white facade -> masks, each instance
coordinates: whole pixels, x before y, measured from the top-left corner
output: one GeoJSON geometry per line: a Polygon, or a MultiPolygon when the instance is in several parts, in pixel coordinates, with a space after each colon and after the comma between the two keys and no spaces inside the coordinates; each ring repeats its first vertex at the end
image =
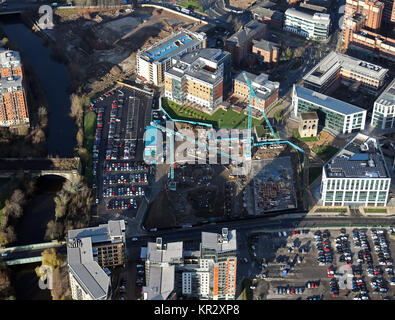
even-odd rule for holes
{"type": "Polygon", "coordinates": [[[323,204],[325,206],[342,206],[346,205],[369,206],[385,206],[388,200],[388,195],[391,182],[391,178],[369,178],[371,177],[363,178],[330,178],[326,177],[324,168],[323,171],[323,176],[321,188],[323,204]]]}
{"type": "Polygon", "coordinates": [[[377,99],[374,104],[374,107],[372,115],[371,125],[378,128],[383,129],[389,129],[395,127],[395,78],[391,83],[382,93],[377,99]]]}
{"type": "Polygon", "coordinates": [[[291,32],[295,33],[308,39],[319,40],[323,40],[328,38],[330,29],[330,15],[328,14],[316,13],[312,15],[301,11],[299,11],[294,8],[290,8],[286,10],[285,14],[284,29],[291,32]]]}
{"type": "Polygon", "coordinates": [[[327,206],[353,206],[357,207],[366,206],[387,206],[388,198],[391,182],[391,177],[386,164],[377,139],[363,134],[359,133],[340,150],[330,161],[325,164],[323,168],[321,188],[322,205],[327,206]]]}

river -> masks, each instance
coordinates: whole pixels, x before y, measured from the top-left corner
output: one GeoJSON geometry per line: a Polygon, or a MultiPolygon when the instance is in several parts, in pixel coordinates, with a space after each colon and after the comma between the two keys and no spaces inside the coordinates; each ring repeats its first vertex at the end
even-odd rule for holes
{"type": "Polygon", "coordinates": [[[32,31],[16,17],[9,17],[5,18],[2,16],[3,29],[9,39],[16,43],[22,55],[33,68],[44,89],[48,99],[49,117],[47,141],[47,146],[48,154],[53,156],[58,155],[61,157],[72,157],[76,143],[75,139],[77,130],[74,120],[69,116],[70,112],[70,93],[68,92],[69,76],[65,65],[51,58],[51,51],[50,47],[46,46],[44,40],[32,31]]]}
{"type": "MultiPolygon", "coordinates": [[[[22,55],[32,67],[42,86],[47,96],[49,117],[48,125],[47,144],[48,155],[63,157],[73,157],[76,142],[75,138],[77,129],[73,119],[69,116],[70,110],[70,93],[68,92],[69,76],[65,65],[51,58],[51,48],[46,46],[44,40],[29,29],[16,17],[8,17],[4,19],[3,15],[1,19],[3,29],[9,39],[16,43],[22,55]]],[[[53,199],[62,186],[64,181],[54,177],[38,178],[37,185],[37,191],[33,199],[25,206],[23,218],[17,229],[18,240],[16,245],[20,245],[43,242],[47,223],[54,218],[55,203],[53,199]]],[[[38,280],[33,269],[39,264],[29,264],[11,267],[12,273],[12,284],[16,292],[16,298],[24,300],[51,300],[50,290],[41,290],[38,286],[38,280]]]]}

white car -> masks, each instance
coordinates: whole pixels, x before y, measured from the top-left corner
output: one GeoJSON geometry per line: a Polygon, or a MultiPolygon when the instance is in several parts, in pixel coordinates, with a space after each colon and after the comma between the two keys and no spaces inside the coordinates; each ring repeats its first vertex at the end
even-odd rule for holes
{"type": "Polygon", "coordinates": [[[133,236],[132,241],[138,241],[138,238],[134,237],[133,236]]]}

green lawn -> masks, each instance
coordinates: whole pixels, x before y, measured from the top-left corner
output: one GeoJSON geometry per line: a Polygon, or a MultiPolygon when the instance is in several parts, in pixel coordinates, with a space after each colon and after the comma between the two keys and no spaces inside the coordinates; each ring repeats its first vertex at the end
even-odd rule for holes
{"type": "Polygon", "coordinates": [[[322,159],[326,162],[330,159],[337,153],[339,149],[333,146],[328,145],[326,146],[321,146],[316,148],[312,148],[312,151],[315,153],[322,159]]]}
{"type": "MultiPolygon", "coordinates": [[[[169,114],[173,119],[185,120],[189,120],[212,124],[215,128],[247,128],[248,115],[236,112],[232,109],[225,110],[221,109],[218,110],[212,115],[202,112],[196,110],[185,106],[180,105],[171,101],[167,99],[162,99],[162,106],[169,114]]],[[[263,125],[266,121],[264,119],[260,120],[252,118],[252,127],[263,125]]]]}
{"type": "Polygon", "coordinates": [[[201,5],[198,0],[189,0],[178,4],[181,6],[191,10],[197,11],[203,13],[204,13],[204,11],[201,5]]]}
{"type": "Polygon", "coordinates": [[[309,168],[309,185],[317,178],[322,174],[322,167],[311,167],[313,168],[309,168]]]}
{"type": "Polygon", "coordinates": [[[320,208],[315,211],[316,212],[324,213],[326,212],[330,212],[328,213],[335,212],[346,213],[347,211],[347,209],[345,208],[320,208]]]}
{"type": "Polygon", "coordinates": [[[374,208],[376,209],[365,209],[365,212],[368,213],[387,213],[387,209],[383,208],[376,208],[378,209],[374,208]]]}
{"type": "Polygon", "coordinates": [[[295,128],[293,131],[293,137],[299,140],[299,141],[306,142],[310,142],[317,141],[317,137],[306,137],[302,138],[299,133],[298,128],[295,128]]]}
{"type": "Polygon", "coordinates": [[[93,176],[92,167],[92,154],[95,136],[96,124],[96,113],[92,111],[86,111],[84,115],[84,146],[87,150],[89,155],[85,174],[89,182],[92,183],[93,176]]]}

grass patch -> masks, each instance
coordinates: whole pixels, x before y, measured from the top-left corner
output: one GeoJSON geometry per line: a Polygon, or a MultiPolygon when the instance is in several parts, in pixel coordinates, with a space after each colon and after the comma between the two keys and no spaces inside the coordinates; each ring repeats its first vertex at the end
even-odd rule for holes
{"type": "Polygon", "coordinates": [[[242,300],[252,300],[253,298],[253,293],[251,289],[250,288],[251,284],[251,280],[247,278],[245,278],[242,283],[243,287],[242,296],[242,300]]]}
{"type": "Polygon", "coordinates": [[[309,185],[317,178],[322,174],[322,167],[311,167],[313,168],[309,168],[309,185]]]}
{"type": "MultiPolygon", "coordinates": [[[[248,124],[248,117],[246,114],[237,112],[232,109],[225,110],[221,109],[217,110],[214,114],[211,115],[207,113],[196,110],[192,108],[180,105],[174,102],[164,98],[162,100],[162,106],[166,111],[173,119],[184,120],[188,120],[212,124],[215,128],[247,128],[248,124]]],[[[252,118],[252,127],[264,125],[265,121],[264,119],[260,120],[252,118]]]]}
{"type": "Polygon", "coordinates": [[[330,213],[334,212],[347,213],[347,209],[345,208],[320,208],[316,210],[315,211],[315,212],[324,213],[328,212],[330,213]]]}
{"type": "Polygon", "coordinates": [[[285,110],[286,109],[283,109],[279,110],[275,112],[273,117],[274,117],[275,120],[279,122],[280,120],[281,122],[284,116],[285,110]]]}
{"type": "Polygon", "coordinates": [[[178,4],[181,6],[186,8],[190,10],[197,11],[203,13],[204,13],[204,11],[201,5],[198,0],[189,0],[178,4]]]}
{"type": "Polygon", "coordinates": [[[95,136],[96,124],[96,119],[97,117],[95,112],[89,110],[84,113],[84,146],[88,152],[88,161],[86,165],[85,175],[89,183],[92,184],[93,178],[92,155],[93,157],[93,148],[95,136]]]}
{"type": "Polygon", "coordinates": [[[337,153],[339,149],[333,146],[328,145],[326,146],[320,146],[316,148],[312,148],[312,151],[315,153],[322,159],[326,162],[330,159],[337,153]]]}
{"type": "Polygon", "coordinates": [[[365,209],[364,211],[367,213],[387,213],[387,209],[383,208],[373,208],[371,209],[365,209]]]}
{"type": "Polygon", "coordinates": [[[298,128],[295,128],[293,131],[293,137],[299,140],[299,141],[306,142],[310,142],[317,141],[317,137],[304,137],[302,138],[299,133],[298,128]]]}

